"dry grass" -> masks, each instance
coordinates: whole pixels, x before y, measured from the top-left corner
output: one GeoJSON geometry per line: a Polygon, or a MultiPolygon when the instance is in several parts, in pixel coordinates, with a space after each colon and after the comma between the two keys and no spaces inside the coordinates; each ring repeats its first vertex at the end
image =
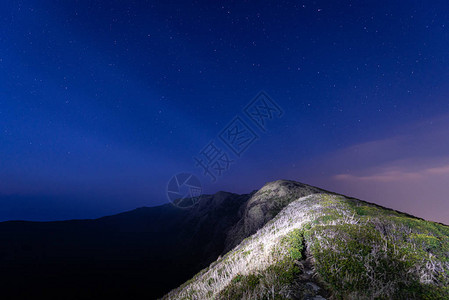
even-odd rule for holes
{"type": "Polygon", "coordinates": [[[412,299],[449,299],[449,230],[445,226],[417,219],[340,196],[325,194],[315,194],[297,199],[285,207],[279,214],[256,233],[242,242],[231,251],[183,285],[167,294],[163,299],[288,299],[294,298],[295,290],[300,288],[295,280],[283,280],[298,272],[287,273],[292,264],[282,265],[290,258],[289,246],[282,240],[295,230],[300,230],[303,235],[307,250],[314,264],[317,278],[337,299],[373,299],[377,298],[412,299]],[[241,293],[228,293],[230,289],[242,289],[241,293]]]}

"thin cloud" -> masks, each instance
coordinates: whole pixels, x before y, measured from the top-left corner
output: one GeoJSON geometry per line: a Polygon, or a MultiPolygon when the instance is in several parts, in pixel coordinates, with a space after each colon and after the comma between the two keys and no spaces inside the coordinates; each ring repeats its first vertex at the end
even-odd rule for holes
{"type": "Polygon", "coordinates": [[[399,171],[388,171],[367,175],[361,175],[341,174],[335,175],[334,178],[338,180],[364,181],[383,182],[399,181],[406,180],[417,180],[422,178],[422,174],[418,172],[409,172],[403,171],[397,170],[399,171]]]}
{"type": "Polygon", "coordinates": [[[395,168],[395,170],[391,170],[391,168],[385,168],[380,171],[368,172],[368,174],[358,175],[344,173],[335,175],[332,177],[337,180],[360,181],[384,182],[401,181],[412,181],[419,180],[435,175],[442,175],[449,174],[449,164],[447,165],[437,167],[433,166],[426,167],[416,171],[411,171],[404,169],[395,168]]]}
{"type": "Polygon", "coordinates": [[[449,114],[418,123],[405,125],[400,129],[392,128],[391,132],[397,133],[381,139],[375,139],[349,146],[319,159],[313,168],[315,185],[322,186],[328,189],[416,215],[424,218],[449,224],[449,202],[447,201],[449,193],[449,133],[449,114]]]}

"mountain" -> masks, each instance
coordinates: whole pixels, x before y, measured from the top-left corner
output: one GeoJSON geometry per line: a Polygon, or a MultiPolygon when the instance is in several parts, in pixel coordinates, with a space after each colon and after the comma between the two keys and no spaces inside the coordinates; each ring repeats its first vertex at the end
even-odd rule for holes
{"type": "Polygon", "coordinates": [[[258,191],[245,203],[243,216],[229,232],[227,239],[229,247],[235,246],[184,284],[165,295],[163,299],[375,299],[449,299],[449,226],[427,221],[396,211],[358,200],[289,181],[277,181],[268,184],[258,191]],[[239,242],[246,235],[245,239],[239,242]]]}
{"type": "Polygon", "coordinates": [[[2,296],[9,295],[5,299],[27,299],[41,296],[54,299],[100,299],[120,296],[126,299],[156,299],[183,282],[216,259],[224,250],[227,233],[241,218],[240,207],[249,199],[251,195],[240,195],[224,192],[220,192],[214,195],[203,196],[197,206],[188,210],[179,209],[169,204],[156,207],[142,208],[120,214],[92,220],[76,220],[52,222],[36,222],[12,221],[0,223],[0,289],[2,296]]]}
{"type": "Polygon", "coordinates": [[[179,209],[169,204],[156,207],[142,208],[116,215],[90,220],[76,220],[53,222],[36,222],[14,221],[0,223],[0,290],[4,299],[25,299],[40,297],[48,299],[108,299],[120,297],[127,299],[287,299],[449,299],[449,227],[293,181],[281,180],[267,184],[258,191],[242,195],[225,192],[202,196],[196,206],[188,209],[179,209]]]}

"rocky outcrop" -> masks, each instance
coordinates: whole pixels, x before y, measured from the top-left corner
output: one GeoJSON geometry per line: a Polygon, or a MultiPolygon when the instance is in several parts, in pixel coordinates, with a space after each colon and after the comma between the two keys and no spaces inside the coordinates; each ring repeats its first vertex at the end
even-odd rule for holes
{"type": "Polygon", "coordinates": [[[315,300],[336,299],[449,299],[449,226],[428,221],[363,201],[324,191],[303,184],[286,181],[277,181],[266,185],[249,199],[244,205],[242,218],[229,232],[230,243],[244,238],[240,243],[184,284],[164,296],[166,300],[185,299],[311,299],[315,300]]]}
{"type": "Polygon", "coordinates": [[[277,180],[279,181],[270,182],[266,184],[258,191],[254,193],[242,207],[242,217],[228,232],[225,244],[224,253],[229,251],[247,237],[253,234],[276,216],[283,208],[296,199],[309,195],[324,192],[324,190],[302,183],[286,180],[277,180]]]}

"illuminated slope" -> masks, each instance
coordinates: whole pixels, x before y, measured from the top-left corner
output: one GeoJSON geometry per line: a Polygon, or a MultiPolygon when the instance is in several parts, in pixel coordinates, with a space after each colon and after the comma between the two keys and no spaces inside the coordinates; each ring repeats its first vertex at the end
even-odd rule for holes
{"type": "Polygon", "coordinates": [[[358,200],[324,192],[290,200],[292,194],[279,188],[286,185],[284,180],[268,184],[255,194],[252,198],[265,198],[277,203],[283,202],[287,204],[271,221],[183,285],[166,295],[164,299],[374,299],[449,299],[449,227],[420,219],[358,200]]]}

